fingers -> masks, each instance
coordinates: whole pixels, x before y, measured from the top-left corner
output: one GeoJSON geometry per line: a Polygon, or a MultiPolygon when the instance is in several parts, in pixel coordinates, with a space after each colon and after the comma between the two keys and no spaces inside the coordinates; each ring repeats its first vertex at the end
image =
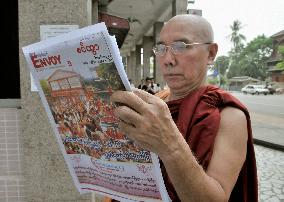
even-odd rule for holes
{"type": "Polygon", "coordinates": [[[133,90],[133,93],[140,97],[143,101],[149,104],[157,104],[155,103],[160,102],[160,98],[158,98],[158,97],[146,92],[146,91],[138,89],[134,89],[136,90],[133,90]]]}
{"type": "Polygon", "coordinates": [[[123,122],[127,124],[134,126],[132,127],[137,127],[138,124],[143,122],[143,117],[138,113],[132,109],[126,106],[119,106],[121,107],[117,107],[114,111],[115,115],[123,122]]]}
{"type": "Polygon", "coordinates": [[[112,102],[120,103],[123,105],[127,106],[132,109],[141,114],[146,108],[147,110],[147,103],[145,102],[139,97],[132,92],[126,91],[117,91],[112,94],[111,99],[112,102]]]}
{"type": "Polygon", "coordinates": [[[127,130],[128,132],[131,128],[135,129],[135,126],[126,122],[125,122],[122,120],[120,120],[119,125],[119,129],[124,133],[125,133],[126,136],[127,134],[127,130]]]}
{"type": "Polygon", "coordinates": [[[139,138],[137,136],[137,129],[132,125],[126,123],[122,121],[119,123],[119,127],[120,129],[130,140],[135,142],[136,146],[143,147],[141,148],[147,149],[146,145],[144,144],[140,141],[138,141],[139,138]]]}
{"type": "Polygon", "coordinates": [[[158,97],[154,95],[152,95],[142,90],[138,90],[133,92],[134,93],[138,96],[145,102],[148,104],[148,109],[149,107],[152,112],[155,111],[159,111],[159,113],[167,111],[169,111],[167,104],[161,99],[158,97]]]}
{"type": "Polygon", "coordinates": [[[122,132],[129,138],[134,141],[133,137],[131,137],[131,135],[136,129],[133,125],[126,123],[122,121],[119,123],[119,127],[122,132]]]}

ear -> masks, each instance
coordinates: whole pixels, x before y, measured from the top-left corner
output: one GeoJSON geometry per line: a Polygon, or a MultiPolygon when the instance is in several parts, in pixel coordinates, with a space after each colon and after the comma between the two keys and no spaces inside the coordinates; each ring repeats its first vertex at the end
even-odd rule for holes
{"type": "Polygon", "coordinates": [[[213,65],[214,64],[214,60],[217,54],[218,50],[218,45],[215,43],[213,43],[209,45],[208,48],[209,53],[208,56],[208,60],[207,64],[209,65],[213,65]]]}

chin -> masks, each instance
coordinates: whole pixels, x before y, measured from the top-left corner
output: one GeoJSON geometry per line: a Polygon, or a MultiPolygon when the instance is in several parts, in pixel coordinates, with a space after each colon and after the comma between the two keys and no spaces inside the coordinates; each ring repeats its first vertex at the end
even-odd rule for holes
{"type": "Polygon", "coordinates": [[[168,82],[167,84],[170,89],[175,90],[179,90],[185,87],[184,86],[184,85],[180,83],[176,82],[168,82]]]}
{"type": "Polygon", "coordinates": [[[196,88],[196,87],[200,85],[197,83],[178,83],[172,82],[174,83],[167,83],[168,87],[173,91],[180,92],[186,92],[191,91],[191,90],[196,88]]]}

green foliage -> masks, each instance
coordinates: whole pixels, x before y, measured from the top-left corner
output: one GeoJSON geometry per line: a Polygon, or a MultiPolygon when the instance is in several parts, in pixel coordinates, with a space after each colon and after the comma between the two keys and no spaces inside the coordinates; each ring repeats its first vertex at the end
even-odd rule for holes
{"type": "Polygon", "coordinates": [[[283,58],[284,58],[284,45],[280,45],[278,48],[278,52],[280,53],[283,58]]]}
{"type": "Polygon", "coordinates": [[[92,79],[87,79],[83,80],[83,82],[84,86],[88,87],[89,86],[93,87],[96,91],[99,91],[107,89],[109,85],[107,81],[105,80],[95,80],[95,81],[92,79]]]}
{"type": "Polygon", "coordinates": [[[219,83],[219,79],[216,77],[212,78],[208,78],[207,81],[208,83],[214,85],[218,85],[219,83]]]}
{"type": "Polygon", "coordinates": [[[222,75],[220,75],[220,85],[223,86],[227,84],[227,80],[226,76],[222,75]]]}
{"type": "Polygon", "coordinates": [[[96,71],[98,76],[103,79],[107,81],[109,87],[110,87],[115,90],[119,89],[123,89],[124,87],[122,83],[120,82],[121,80],[114,63],[106,63],[104,64],[100,64],[99,67],[97,67],[96,71]]]}
{"type": "MultiPolygon", "coordinates": [[[[218,84],[222,85],[226,84],[226,79],[231,78],[237,76],[248,76],[259,79],[265,80],[267,76],[267,67],[266,63],[270,56],[271,56],[273,43],[271,38],[268,38],[263,35],[258,36],[247,44],[242,43],[245,41],[246,37],[240,33],[242,26],[240,21],[236,20],[230,27],[232,32],[230,35],[230,39],[233,44],[233,47],[229,53],[229,57],[225,56],[219,56],[216,60],[213,69],[217,69],[220,75],[220,81],[216,78],[208,79],[208,83],[214,84],[218,84]],[[226,71],[228,68],[228,72],[226,71]]],[[[279,47],[279,51],[284,59],[284,46],[279,47]]],[[[278,68],[284,69],[284,61],[282,61],[276,65],[280,67],[278,68]]]]}
{"type": "Polygon", "coordinates": [[[276,69],[283,70],[284,70],[284,61],[282,59],[282,62],[277,63],[276,67],[278,68],[276,69]]]}
{"type": "Polygon", "coordinates": [[[219,75],[219,77],[207,78],[207,82],[210,84],[221,86],[222,86],[226,85],[227,81],[227,80],[224,75],[219,75]]]}
{"type": "Polygon", "coordinates": [[[229,67],[230,59],[228,56],[220,56],[216,58],[215,63],[213,69],[217,69],[219,73],[219,74],[224,75],[225,75],[226,71],[229,67]]]}
{"type": "Polygon", "coordinates": [[[278,51],[282,57],[282,61],[281,62],[277,63],[276,67],[281,70],[284,70],[284,45],[282,45],[278,47],[278,51]]]}
{"type": "Polygon", "coordinates": [[[48,80],[40,80],[40,84],[43,91],[45,95],[50,95],[51,94],[51,90],[49,85],[47,81],[48,80]]]}
{"type": "Polygon", "coordinates": [[[247,44],[238,54],[231,55],[231,63],[229,71],[227,76],[230,78],[236,76],[248,76],[264,80],[267,76],[267,68],[266,63],[272,52],[272,39],[268,38],[263,35],[259,36],[258,36],[247,44]]]}

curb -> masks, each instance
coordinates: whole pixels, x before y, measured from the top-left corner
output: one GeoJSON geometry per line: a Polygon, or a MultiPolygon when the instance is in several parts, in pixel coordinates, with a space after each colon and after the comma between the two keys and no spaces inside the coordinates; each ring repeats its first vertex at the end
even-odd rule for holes
{"type": "Polygon", "coordinates": [[[284,152],[284,146],[282,145],[276,144],[269,142],[257,139],[253,139],[253,143],[257,145],[263,146],[269,148],[280,151],[284,152]]]}

